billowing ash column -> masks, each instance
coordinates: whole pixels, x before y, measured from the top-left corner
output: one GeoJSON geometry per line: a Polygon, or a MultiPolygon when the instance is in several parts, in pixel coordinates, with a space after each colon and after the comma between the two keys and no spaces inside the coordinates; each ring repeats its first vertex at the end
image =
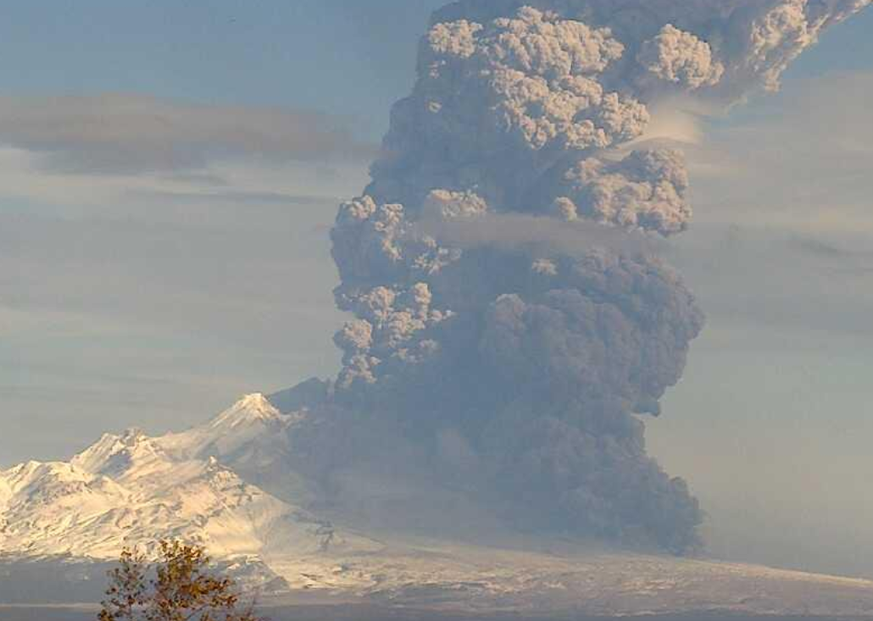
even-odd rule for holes
{"type": "Polygon", "coordinates": [[[683,553],[696,547],[701,511],[682,480],[668,477],[646,453],[641,415],[660,413],[659,399],[681,377],[689,345],[702,328],[703,317],[679,277],[650,252],[650,237],[680,234],[689,226],[688,181],[682,154],[666,148],[634,148],[650,123],[650,104],[672,96],[693,96],[711,104],[731,105],[755,88],[776,88],[781,71],[825,28],[869,4],[865,0],[463,0],[439,10],[419,49],[418,80],[411,96],[395,104],[382,156],[372,167],[372,182],[362,196],[342,205],[332,234],[333,252],[342,280],[335,293],[338,305],[356,316],[334,337],[345,356],[330,405],[322,408],[320,453],[333,467],[359,459],[420,460],[528,527],[597,536],[683,553]]]}

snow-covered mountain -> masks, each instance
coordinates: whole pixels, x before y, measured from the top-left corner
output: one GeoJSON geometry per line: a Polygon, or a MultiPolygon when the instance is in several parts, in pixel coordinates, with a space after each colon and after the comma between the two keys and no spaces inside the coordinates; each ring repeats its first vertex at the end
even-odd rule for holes
{"type": "MultiPolygon", "coordinates": [[[[67,463],[26,463],[0,473],[0,548],[5,554],[44,555],[68,555],[98,559],[116,558],[124,546],[150,547],[160,538],[178,538],[202,544],[217,558],[261,555],[268,550],[272,553],[314,554],[329,548],[373,549],[376,544],[356,535],[343,532],[297,505],[282,500],[249,482],[236,468],[254,478],[282,459],[287,429],[297,417],[278,413],[261,394],[246,397],[207,424],[184,433],[151,438],[134,428],[121,435],[107,434],[67,463]]],[[[306,499],[305,486],[299,484],[300,497],[306,499]]]]}
{"type": "Polygon", "coordinates": [[[306,410],[302,409],[286,414],[280,413],[263,394],[253,394],[244,397],[231,407],[204,425],[176,434],[168,434],[155,441],[171,457],[178,460],[215,458],[231,468],[248,482],[296,505],[309,503],[312,499],[310,486],[288,465],[290,449],[290,435],[295,425],[304,419],[306,410]]]}
{"type": "MultiPolygon", "coordinates": [[[[522,536],[481,521],[464,536],[464,523],[457,524],[451,536],[429,537],[395,528],[377,530],[351,513],[324,513],[306,479],[293,471],[291,456],[296,427],[306,420],[306,408],[290,409],[293,399],[279,412],[264,395],[249,395],[209,422],[182,433],[152,438],[135,429],[119,435],[107,434],[67,463],[25,463],[0,473],[0,576],[32,575],[39,563],[70,566],[62,575],[97,580],[100,572],[89,572],[83,563],[113,560],[125,545],[147,549],[161,538],[179,538],[201,544],[245,581],[278,584],[290,594],[312,589],[347,601],[349,596],[394,605],[486,611],[502,609],[548,611],[576,610],[596,614],[722,610],[737,612],[836,615],[873,615],[873,582],[732,564],[610,551],[577,541],[522,536]]],[[[436,496],[429,506],[441,507],[446,520],[457,520],[457,501],[450,495],[436,496]]],[[[397,490],[365,485],[359,495],[386,493],[389,504],[397,490]]],[[[3,580],[0,580],[0,604],[4,601],[3,580]]],[[[353,479],[359,487],[369,479],[353,479]]]]}

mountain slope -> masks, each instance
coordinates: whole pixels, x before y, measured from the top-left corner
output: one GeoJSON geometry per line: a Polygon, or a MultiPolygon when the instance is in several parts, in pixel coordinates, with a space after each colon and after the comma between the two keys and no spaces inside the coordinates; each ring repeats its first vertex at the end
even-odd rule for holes
{"type": "Polygon", "coordinates": [[[254,469],[265,465],[259,458],[294,418],[278,414],[261,396],[247,397],[206,425],[181,434],[152,439],[135,429],[120,435],[107,434],[68,463],[27,463],[0,473],[0,551],[31,555],[66,555],[104,559],[116,557],[124,546],[137,545],[148,548],[161,538],[180,538],[203,545],[218,558],[260,554],[267,549],[275,553],[316,554],[330,547],[371,549],[376,545],[360,537],[338,531],[332,524],[311,514],[298,505],[285,502],[250,483],[218,459],[222,456],[254,469]]]}
{"type": "Polygon", "coordinates": [[[191,459],[200,460],[215,458],[231,468],[245,480],[292,504],[308,504],[314,496],[306,481],[288,465],[290,454],[290,435],[296,425],[304,420],[306,409],[290,413],[280,413],[263,394],[252,394],[245,397],[207,423],[180,433],[166,435],[155,439],[155,444],[173,458],[180,460],[191,459]]]}
{"type": "MultiPolygon", "coordinates": [[[[179,538],[200,544],[247,584],[269,584],[267,591],[291,588],[287,596],[312,590],[341,599],[444,610],[567,612],[610,615],[713,610],[761,614],[873,615],[873,583],[745,565],[627,553],[569,539],[524,536],[468,511],[450,491],[435,492],[426,505],[439,514],[432,519],[458,522],[446,535],[425,537],[420,529],[399,527],[401,514],[390,525],[362,521],[345,506],[334,514],[311,511],[316,493],[290,466],[291,441],[308,411],[281,413],[262,395],[249,395],[208,423],[181,433],[152,438],[135,429],[119,435],[107,434],[67,463],[25,463],[0,473],[0,576],[39,572],[38,567],[69,567],[62,580],[92,580],[96,574],[81,563],[115,559],[123,546],[137,545],[147,549],[159,538],[179,538]]],[[[365,473],[348,484],[357,487],[359,496],[404,513],[394,497],[399,491],[365,473]]],[[[415,491],[421,497],[431,493],[427,487],[415,491]]],[[[6,597],[0,580],[0,603],[6,597]]]]}

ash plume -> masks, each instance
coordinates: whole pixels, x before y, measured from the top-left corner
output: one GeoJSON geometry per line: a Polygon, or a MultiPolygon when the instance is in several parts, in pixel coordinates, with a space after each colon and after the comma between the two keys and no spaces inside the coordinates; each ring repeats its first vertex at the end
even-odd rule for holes
{"type": "Polygon", "coordinates": [[[669,477],[645,451],[643,415],[660,415],[660,398],[681,378],[690,344],[703,327],[703,315],[678,275],[657,257],[657,239],[681,233],[689,227],[688,178],[682,153],[668,148],[634,148],[651,119],[650,109],[669,98],[694,97],[710,107],[730,107],[755,90],[777,88],[781,72],[825,29],[867,6],[871,0],[462,0],[437,11],[418,51],[418,79],[411,95],[395,104],[381,157],[372,165],[372,182],[362,195],[342,205],[332,232],[333,254],[342,281],[335,293],[338,306],[355,316],[334,338],[345,357],[338,377],[309,401],[310,419],[294,438],[300,466],[318,476],[328,490],[341,471],[376,464],[460,489],[522,528],[586,535],[684,554],[697,548],[702,512],[683,479],[669,477]]]}

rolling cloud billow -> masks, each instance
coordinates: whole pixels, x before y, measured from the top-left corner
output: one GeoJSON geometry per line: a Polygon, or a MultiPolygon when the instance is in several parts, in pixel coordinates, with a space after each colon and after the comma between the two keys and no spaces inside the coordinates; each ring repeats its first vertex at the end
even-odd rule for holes
{"type": "Polygon", "coordinates": [[[437,11],[420,47],[417,82],[411,95],[395,104],[381,157],[372,165],[372,182],[362,195],[342,205],[332,232],[333,254],[342,280],[335,292],[338,306],[355,316],[334,338],[344,355],[342,369],[334,382],[310,382],[276,398],[288,406],[308,406],[308,423],[295,431],[296,460],[342,503],[342,472],[389,472],[460,491],[520,528],[572,533],[678,553],[694,551],[703,514],[683,479],[669,477],[646,452],[643,417],[660,414],[659,400],[682,376],[690,343],[702,329],[704,317],[678,275],[658,257],[653,239],[682,233],[689,227],[688,178],[682,153],[644,140],[654,107],[669,98],[690,98],[726,109],[757,89],[777,89],[780,74],[823,30],[867,6],[869,0],[462,0],[437,11]]]}

